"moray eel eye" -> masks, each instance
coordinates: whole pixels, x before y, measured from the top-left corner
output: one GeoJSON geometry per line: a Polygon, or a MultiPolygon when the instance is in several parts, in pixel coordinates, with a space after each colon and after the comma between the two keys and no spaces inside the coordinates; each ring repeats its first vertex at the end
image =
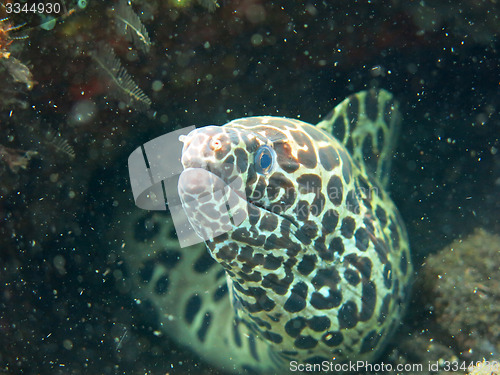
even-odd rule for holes
{"type": "Polygon", "coordinates": [[[260,147],[255,155],[255,164],[256,172],[264,175],[269,173],[272,169],[274,165],[276,157],[275,151],[271,147],[264,145],[260,147]]]}

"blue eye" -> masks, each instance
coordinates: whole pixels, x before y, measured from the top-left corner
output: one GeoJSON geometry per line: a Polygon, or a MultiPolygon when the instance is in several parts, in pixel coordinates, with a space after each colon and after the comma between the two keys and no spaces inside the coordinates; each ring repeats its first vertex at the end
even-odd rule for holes
{"type": "Polygon", "coordinates": [[[270,147],[266,145],[260,147],[255,155],[255,164],[256,172],[260,174],[267,174],[273,168],[276,157],[276,152],[270,147]]]}

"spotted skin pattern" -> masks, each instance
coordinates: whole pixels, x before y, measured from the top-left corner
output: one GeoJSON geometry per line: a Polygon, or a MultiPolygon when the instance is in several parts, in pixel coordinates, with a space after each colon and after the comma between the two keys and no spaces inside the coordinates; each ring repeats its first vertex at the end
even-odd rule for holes
{"type": "Polygon", "coordinates": [[[130,265],[140,265],[132,274],[132,279],[142,277],[141,287],[132,289],[153,304],[169,335],[192,348],[207,360],[228,371],[267,373],[286,371],[291,360],[314,363],[324,360],[374,360],[399,324],[408,297],[412,270],[406,229],[396,208],[384,189],[387,184],[391,157],[399,125],[397,107],[388,91],[362,91],[346,99],[316,127],[298,120],[265,116],[237,119],[221,127],[212,126],[195,130],[185,138],[182,160],[185,169],[179,180],[179,194],[194,229],[207,239],[207,225],[218,235],[205,241],[208,252],[199,247],[179,250],[172,238],[171,225],[160,225],[165,220],[156,214],[150,214],[148,225],[139,224],[136,229],[149,233],[139,242],[137,232],[132,241],[135,249],[146,247],[146,251],[124,251],[130,265]],[[270,149],[272,166],[256,157],[264,146],[270,149]],[[225,199],[216,199],[214,193],[229,185],[225,199]]]}

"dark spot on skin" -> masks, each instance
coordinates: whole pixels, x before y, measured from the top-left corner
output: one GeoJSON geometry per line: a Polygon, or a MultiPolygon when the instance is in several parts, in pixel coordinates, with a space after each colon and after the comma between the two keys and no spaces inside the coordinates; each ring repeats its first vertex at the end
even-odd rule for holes
{"type": "Polygon", "coordinates": [[[295,188],[293,184],[287,177],[280,173],[276,171],[269,179],[269,183],[266,190],[269,198],[272,201],[276,200],[279,196],[279,203],[274,203],[271,207],[271,211],[277,214],[279,214],[284,211],[291,206],[292,206],[295,201],[296,197],[296,192],[295,188]]]}
{"type": "Polygon", "coordinates": [[[325,331],[330,327],[331,323],[330,319],[328,317],[324,316],[316,316],[308,320],[308,326],[313,330],[317,332],[320,332],[325,331]]]}
{"type": "Polygon", "coordinates": [[[365,111],[368,118],[370,121],[375,122],[377,118],[378,112],[378,100],[377,91],[373,90],[370,90],[367,94],[365,98],[365,111]]]}
{"type": "Polygon", "coordinates": [[[297,269],[302,275],[306,276],[310,274],[315,268],[316,262],[316,257],[313,255],[305,255],[297,267],[297,269]]]}
{"type": "Polygon", "coordinates": [[[390,226],[389,224],[389,228],[391,232],[391,237],[394,249],[399,249],[400,244],[399,243],[400,239],[398,230],[394,222],[391,222],[390,226]]]}
{"type": "Polygon", "coordinates": [[[339,281],[341,280],[340,276],[338,272],[335,268],[329,268],[327,269],[322,269],[318,270],[316,274],[312,280],[312,284],[315,288],[317,290],[321,289],[323,286],[327,286],[335,290],[339,281]]]}
{"type": "Polygon", "coordinates": [[[290,242],[289,238],[283,237],[278,237],[274,234],[271,234],[266,240],[264,247],[266,250],[279,248],[282,249],[286,248],[290,246],[290,242]]]}
{"type": "Polygon", "coordinates": [[[390,289],[392,285],[392,272],[391,265],[390,263],[386,263],[384,267],[383,274],[384,282],[384,286],[388,289],[390,289]]]}
{"type": "Polygon", "coordinates": [[[322,340],[327,346],[332,347],[339,346],[343,341],[343,335],[341,332],[337,331],[331,331],[326,333],[322,336],[322,340]]]}
{"type": "Polygon", "coordinates": [[[306,221],[303,225],[296,233],[296,237],[303,243],[307,245],[311,243],[311,239],[316,237],[317,235],[318,229],[316,225],[313,221],[306,221]]]}
{"type": "Polygon", "coordinates": [[[292,154],[292,149],[289,143],[281,141],[278,141],[273,144],[273,147],[277,154],[277,160],[280,167],[287,173],[293,173],[298,169],[300,165],[297,160],[292,154]]]}
{"type": "Polygon", "coordinates": [[[356,247],[361,251],[366,251],[368,247],[369,243],[369,237],[367,231],[362,227],[357,229],[355,233],[356,247]]]}
{"type": "Polygon", "coordinates": [[[369,231],[373,236],[374,231],[375,231],[373,223],[373,218],[371,217],[365,217],[363,221],[364,224],[368,232],[369,231]]]}
{"type": "Polygon", "coordinates": [[[285,303],[283,307],[286,311],[293,313],[298,312],[304,309],[306,305],[307,289],[308,291],[307,285],[303,282],[298,282],[292,289],[289,297],[285,303]]]}
{"type": "Polygon", "coordinates": [[[360,353],[364,353],[372,351],[376,348],[382,336],[382,333],[379,333],[375,330],[371,330],[364,338],[360,349],[360,353]]]}
{"type": "Polygon", "coordinates": [[[206,202],[208,203],[203,204],[199,206],[199,210],[206,216],[210,219],[216,220],[220,218],[220,211],[218,207],[215,204],[206,202]]]}
{"type": "Polygon", "coordinates": [[[353,142],[353,138],[351,137],[349,137],[346,142],[345,144],[345,148],[352,154],[354,147],[353,142]]]}
{"type": "Polygon", "coordinates": [[[319,310],[328,310],[333,308],[339,306],[342,301],[342,295],[340,291],[336,290],[331,290],[330,288],[328,297],[324,297],[321,293],[315,292],[312,294],[310,302],[313,307],[319,310]]]}
{"type": "Polygon", "coordinates": [[[247,263],[251,263],[253,258],[253,251],[252,247],[248,246],[245,246],[245,247],[241,249],[240,253],[238,254],[237,259],[244,264],[247,263]]]}
{"type": "Polygon", "coordinates": [[[333,133],[336,138],[341,142],[343,142],[346,133],[346,129],[344,117],[340,114],[336,119],[333,125],[333,133]]]}
{"type": "Polygon", "coordinates": [[[344,277],[345,279],[350,285],[355,286],[360,282],[360,277],[358,272],[354,270],[350,269],[347,269],[344,273],[344,277]]]}
{"type": "Polygon", "coordinates": [[[246,172],[248,165],[248,157],[246,151],[241,148],[237,148],[233,151],[236,157],[236,164],[238,173],[241,174],[246,172]]]}
{"type": "Polygon", "coordinates": [[[271,232],[275,230],[277,228],[278,224],[278,220],[276,216],[272,214],[266,213],[265,213],[261,220],[259,227],[260,231],[266,231],[271,232]]]}
{"type": "MultiPolygon", "coordinates": [[[[165,266],[167,268],[171,268],[175,267],[178,262],[179,262],[182,256],[181,252],[174,250],[166,250],[159,253],[157,258],[158,262],[165,266]]],[[[210,259],[213,265],[216,262],[211,258],[210,259]]],[[[208,254],[207,250],[203,253],[208,256],[208,254]]]]}
{"type": "Polygon", "coordinates": [[[323,211],[325,204],[325,198],[323,194],[319,192],[320,193],[317,193],[311,205],[311,211],[313,215],[318,217],[323,211]]]}
{"type": "Polygon", "coordinates": [[[286,332],[289,336],[294,338],[298,336],[302,330],[306,325],[306,321],[304,318],[300,317],[295,317],[297,318],[290,319],[285,325],[285,330],[286,332]]]}
{"type": "Polygon", "coordinates": [[[252,268],[251,267],[247,265],[243,265],[242,270],[243,271],[238,273],[238,274],[242,279],[246,281],[257,282],[261,281],[262,277],[260,272],[256,271],[252,272],[252,268]]]}
{"type": "Polygon", "coordinates": [[[345,202],[347,209],[351,212],[355,214],[359,214],[360,212],[359,206],[359,202],[356,196],[356,194],[354,190],[352,190],[347,193],[345,202]]]}
{"type": "Polygon", "coordinates": [[[139,271],[139,275],[141,279],[144,283],[149,283],[151,280],[155,267],[156,263],[154,259],[147,259],[142,265],[142,266],[139,271]]]}
{"type": "Polygon", "coordinates": [[[358,257],[358,255],[354,254],[349,254],[344,258],[346,262],[347,262],[354,266],[360,273],[363,279],[368,280],[369,280],[371,276],[372,264],[371,260],[367,257],[358,257]]]}
{"type": "Polygon", "coordinates": [[[299,192],[302,194],[306,194],[311,192],[316,193],[320,191],[322,186],[321,178],[317,175],[313,174],[305,174],[297,178],[298,188],[299,186],[299,192]]]}
{"type": "Polygon", "coordinates": [[[357,123],[359,114],[359,101],[357,97],[358,96],[352,95],[350,96],[349,97],[349,101],[347,107],[347,113],[350,125],[351,134],[357,123]]]}
{"type": "Polygon", "coordinates": [[[396,296],[399,294],[399,281],[396,277],[394,281],[393,291],[393,295],[396,296]]]}
{"type": "Polygon", "coordinates": [[[256,361],[259,361],[259,357],[257,353],[256,346],[256,344],[254,336],[251,333],[248,337],[248,342],[251,355],[256,361]]]}
{"type": "Polygon", "coordinates": [[[379,324],[383,324],[388,316],[389,314],[389,308],[391,300],[391,296],[392,295],[388,294],[383,298],[382,302],[382,306],[381,306],[379,315],[378,320],[377,320],[379,324]]]}
{"type": "Polygon", "coordinates": [[[343,304],[338,313],[338,320],[340,329],[349,328],[354,328],[358,321],[358,312],[356,304],[352,301],[348,301],[343,304]]]}
{"type": "Polygon", "coordinates": [[[232,324],[233,330],[233,338],[237,346],[240,347],[242,346],[241,336],[239,330],[239,324],[237,321],[233,321],[233,326],[232,324]]]}
{"type": "Polygon", "coordinates": [[[374,312],[377,297],[376,292],[376,288],[375,284],[371,281],[367,282],[368,283],[363,283],[362,288],[362,302],[361,311],[359,315],[359,321],[366,321],[370,319],[374,312]]]}
{"type": "Polygon", "coordinates": [[[255,187],[253,191],[250,190],[250,185],[247,184],[246,194],[249,198],[250,202],[260,201],[261,200],[265,197],[267,185],[265,178],[262,176],[260,176],[255,187]]]}
{"type": "Polygon", "coordinates": [[[138,242],[145,242],[151,239],[159,233],[160,227],[152,218],[153,214],[149,214],[139,220],[136,224],[134,230],[134,239],[138,242]]]}
{"type": "Polygon", "coordinates": [[[372,240],[374,244],[375,250],[380,261],[383,264],[387,263],[388,259],[387,260],[387,255],[389,251],[386,244],[383,240],[379,239],[374,239],[376,240],[372,240]]]}
{"type": "Polygon", "coordinates": [[[298,337],[297,337],[294,343],[295,347],[299,348],[300,349],[309,349],[313,348],[317,346],[317,340],[310,336],[300,336],[298,337]]]}
{"type": "Polygon", "coordinates": [[[297,205],[294,211],[297,220],[300,221],[304,221],[308,219],[310,210],[308,201],[300,200],[297,204],[297,205]]]}
{"type": "Polygon", "coordinates": [[[323,167],[326,171],[330,171],[340,165],[340,162],[338,154],[334,147],[321,147],[318,151],[320,162],[323,167]]]}
{"type": "Polygon", "coordinates": [[[260,311],[262,310],[270,312],[275,306],[275,302],[268,297],[265,290],[262,288],[258,288],[253,287],[249,288],[250,295],[254,296],[255,300],[256,298],[256,303],[248,310],[260,311]]]}
{"type": "Polygon", "coordinates": [[[341,256],[344,252],[344,245],[342,240],[340,237],[336,237],[331,240],[328,250],[332,252],[333,253],[337,253],[341,256]]]}
{"type": "Polygon", "coordinates": [[[286,252],[289,257],[295,257],[302,249],[303,248],[299,245],[295,243],[289,243],[287,248],[286,252]]]}
{"type": "Polygon", "coordinates": [[[219,175],[223,180],[227,180],[233,173],[234,169],[234,163],[235,161],[234,156],[230,155],[220,164],[219,169],[219,175]]]}
{"type": "Polygon", "coordinates": [[[307,168],[315,168],[317,164],[316,156],[314,151],[315,149],[311,141],[308,136],[301,131],[291,131],[291,134],[298,146],[303,147],[305,146],[306,150],[299,150],[297,154],[298,156],[298,161],[307,168]]]}
{"type": "Polygon", "coordinates": [[[316,155],[315,154],[314,149],[311,149],[306,151],[304,150],[299,150],[297,153],[298,161],[307,168],[312,169],[316,167],[317,163],[316,155]]]}
{"type": "Polygon", "coordinates": [[[247,206],[248,217],[249,221],[252,226],[256,225],[260,218],[260,211],[257,207],[250,203],[248,203],[247,206]]]}
{"type": "Polygon", "coordinates": [[[323,236],[318,238],[317,238],[314,243],[314,248],[316,249],[317,253],[320,257],[322,259],[326,261],[330,261],[333,260],[333,252],[329,251],[326,247],[325,242],[325,237],[323,236]]]}
{"type": "Polygon", "coordinates": [[[268,255],[264,257],[264,268],[271,270],[275,270],[279,268],[282,264],[284,260],[283,257],[276,257],[271,254],[268,255]]]}
{"type": "MultiPolygon", "coordinates": [[[[248,187],[254,184],[257,180],[257,174],[255,170],[255,166],[252,164],[250,164],[247,171],[247,180],[246,182],[248,187]]],[[[250,196],[250,192],[247,191],[245,195],[250,196]]]]}
{"type": "Polygon", "coordinates": [[[197,259],[193,265],[193,269],[198,273],[204,273],[210,269],[216,262],[214,260],[208,252],[209,251],[204,251],[197,259]]]}
{"type": "Polygon", "coordinates": [[[382,207],[378,206],[377,207],[375,211],[375,214],[382,225],[382,227],[385,227],[387,224],[387,214],[386,216],[385,211],[382,207]]]}
{"type": "Polygon", "coordinates": [[[351,217],[347,217],[342,220],[341,231],[342,236],[346,238],[352,238],[356,227],[355,220],[351,217]]]}
{"type": "Polygon", "coordinates": [[[377,162],[378,158],[376,154],[374,153],[373,144],[373,139],[371,135],[366,135],[366,136],[363,141],[362,146],[362,151],[363,159],[365,163],[369,167],[371,171],[376,170],[377,162]]]}
{"type": "Polygon", "coordinates": [[[155,293],[160,294],[158,295],[163,295],[166,293],[167,293],[169,285],[169,280],[168,275],[164,275],[157,280],[155,287],[155,293]]]}
{"type": "Polygon", "coordinates": [[[236,249],[231,249],[231,247],[227,245],[223,246],[223,248],[222,246],[215,256],[219,259],[228,262],[229,262],[235,258],[237,254],[237,249],[238,247],[236,245],[236,249]]]}
{"type": "Polygon", "coordinates": [[[283,237],[288,238],[290,233],[291,222],[288,220],[283,220],[281,224],[280,231],[283,237]]]}
{"type": "Polygon", "coordinates": [[[342,162],[342,175],[345,183],[347,186],[350,182],[352,173],[352,168],[349,156],[348,155],[343,149],[339,149],[339,155],[342,162]]]}
{"type": "Polygon", "coordinates": [[[289,273],[283,279],[279,279],[277,275],[273,274],[268,274],[263,277],[262,283],[262,287],[271,289],[279,295],[285,295],[288,291],[289,287],[293,280],[293,274],[289,273]]]}
{"type": "Polygon", "coordinates": [[[202,342],[204,342],[206,337],[207,332],[211,322],[212,318],[211,314],[208,312],[207,312],[204,317],[201,325],[198,331],[197,332],[198,339],[202,342]]]}
{"type": "Polygon", "coordinates": [[[231,237],[234,241],[243,243],[247,244],[251,246],[260,247],[265,243],[265,239],[266,239],[264,235],[260,235],[256,238],[251,236],[251,233],[245,228],[239,228],[235,230],[232,232],[231,237]]]}
{"type": "Polygon", "coordinates": [[[370,197],[371,191],[370,191],[371,189],[369,184],[365,178],[361,175],[357,176],[357,181],[359,184],[359,186],[362,190],[368,197],[370,197]]]}
{"type": "MultiPolygon", "coordinates": [[[[224,233],[218,236],[213,239],[213,242],[219,244],[217,243],[222,243],[226,242],[229,237],[227,233],[224,233]]],[[[212,248],[211,250],[213,250],[212,248]]]]}
{"type": "Polygon", "coordinates": [[[276,333],[268,331],[263,331],[262,334],[263,337],[270,341],[274,343],[280,344],[283,340],[283,337],[280,335],[276,333]]]}
{"type": "Polygon", "coordinates": [[[262,327],[266,329],[266,330],[270,330],[271,328],[271,324],[268,322],[258,317],[259,316],[250,315],[249,317],[260,327],[262,327]]]}
{"type": "Polygon", "coordinates": [[[201,298],[198,295],[194,294],[196,295],[191,296],[188,301],[186,305],[184,316],[184,317],[188,324],[192,324],[193,321],[195,317],[199,311],[201,307],[202,302],[201,298]]]}
{"type": "Polygon", "coordinates": [[[377,142],[379,150],[381,150],[384,143],[385,137],[385,136],[384,132],[382,128],[379,128],[377,132],[377,142]]]}
{"type": "Polygon", "coordinates": [[[408,259],[406,253],[407,252],[403,252],[401,258],[400,264],[400,268],[402,272],[405,275],[407,273],[408,269],[408,259]]]}
{"type": "Polygon", "coordinates": [[[336,228],[338,223],[339,217],[337,211],[336,211],[332,209],[328,209],[323,216],[322,220],[323,234],[325,235],[333,232],[336,228]]]}
{"type": "Polygon", "coordinates": [[[214,293],[213,298],[215,302],[217,302],[224,298],[224,297],[228,295],[228,288],[227,283],[224,283],[218,287],[214,293]]]}
{"type": "Polygon", "coordinates": [[[343,193],[343,185],[341,180],[338,176],[334,175],[329,179],[327,186],[327,193],[328,197],[333,204],[337,206],[338,206],[342,203],[343,193]]]}

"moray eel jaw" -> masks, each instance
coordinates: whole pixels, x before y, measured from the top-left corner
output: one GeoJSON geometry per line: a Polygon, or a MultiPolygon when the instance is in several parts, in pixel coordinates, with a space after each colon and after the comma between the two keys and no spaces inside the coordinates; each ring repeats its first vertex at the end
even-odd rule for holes
{"type": "Polygon", "coordinates": [[[233,230],[234,225],[238,225],[247,218],[246,206],[241,189],[234,189],[219,177],[213,173],[202,168],[187,168],[180,174],[178,185],[178,192],[185,212],[193,228],[200,237],[205,241],[209,241],[215,237],[233,230]],[[231,202],[231,207],[228,206],[228,202],[231,202]]]}

